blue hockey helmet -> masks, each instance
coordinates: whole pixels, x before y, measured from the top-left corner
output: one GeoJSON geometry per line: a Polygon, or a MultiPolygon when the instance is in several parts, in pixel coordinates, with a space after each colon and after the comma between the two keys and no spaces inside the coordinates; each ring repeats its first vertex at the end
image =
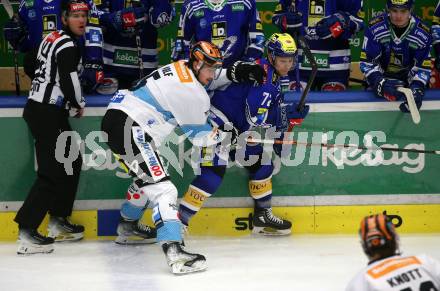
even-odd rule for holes
{"type": "Polygon", "coordinates": [[[293,37],[286,33],[274,33],[269,39],[266,45],[268,54],[273,60],[276,56],[283,57],[295,57],[297,52],[297,47],[293,37]]]}
{"type": "Polygon", "coordinates": [[[412,9],[414,4],[414,0],[387,0],[387,9],[394,8],[408,9],[410,10],[412,9]]]}

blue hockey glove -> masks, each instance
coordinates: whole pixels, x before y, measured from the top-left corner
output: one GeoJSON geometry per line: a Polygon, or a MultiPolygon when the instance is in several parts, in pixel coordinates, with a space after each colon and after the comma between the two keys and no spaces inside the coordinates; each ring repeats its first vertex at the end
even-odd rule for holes
{"type": "Polygon", "coordinates": [[[158,5],[154,5],[150,8],[149,13],[148,12],[150,22],[154,27],[159,28],[171,23],[176,14],[175,9],[173,2],[169,1],[162,1],[164,0],[155,2],[160,4],[158,5]]]}
{"type": "Polygon", "coordinates": [[[83,89],[85,93],[93,93],[97,86],[101,84],[102,83],[104,78],[103,65],[98,63],[88,63],[84,64],[84,69],[81,75],[81,84],[83,89]]]}
{"type": "Polygon", "coordinates": [[[110,22],[113,27],[117,31],[123,36],[131,36],[135,34],[138,30],[142,28],[146,20],[146,10],[142,7],[138,7],[134,8],[130,7],[111,13],[108,17],[110,22]]]}
{"type": "Polygon", "coordinates": [[[381,97],[383,97],[389,101],[394,101],[399,100],[405,98],[405,94],[397,90],[399,87],[403,87],[405,86],[404,82],[399,80],[382,78],[382,79],[375,84],[374,89],[377,95],[381,97]]]}
{"type": "Polygon", "coordinates": [[[328,16],[319,21],[316,25],[316,34],[322,39],[326,39],[331,37],[335,38],[339,38],[343,33],[349,31],[350,24],[350,20],[349,16],[345,13],[341,12],[340,14],[339,12],[328,16]]]}
{"type": "Polygon", "coordinates": [[[14,16],[11,19],[6,22],[3,29],[5,40],[9,42],[11,46],[15,49],[17,49],[19,45],[24,39],[25,38],[27,33],[25,28],[23,24],[19,19],[19,18],[14,16]]]}
{"type": "MultiPolygon", "coordinates": [[[[422,106],[422,102],[424,95],[424,90],[425,92],[424,86],[421,82],[415,81],[410,85],[411,92],[412,91],[415,103],[418,110],[422,106]]],[[[400,104],[399,108],[402,112],[407,113],[411,112],[409,110],[408,102],[406,101],[401,104],[400,104]]]]}
{"type": "Polygon", "coordinates": [[[287,103],[286,110],[286,114],[288,122],[289,122],[287,131],[290,132],[293,128],[295,126],[300,126],[305,118],[308,114],[310,109],[309,105],[305,105],[299,112],[297,108],[298,106],[299,105],[295,102],[291,102],[293,103],[287,103]]]}
{"type": "Polygon", "coordinates": [[[296,125],[300,126],[305,118],[308,114],[310,108],[307,104],[300,112],[297,108],[299,103],[293,102],[287,103],[281,103],[279,106],[279,114],[276,124],[277,131],[286,132],[290,132],[296,125]]]}
{"type": "Polygon", "coordinates": [[[227,78],[233,82],[238,83],[246,82],[251,83],[255,85],[262,85],[266,76],[266,72],[263,67],[255,63],[239,61],[237,61],[227,68],[227,78]]]}
{"type": "Polygon", "coordinates": [[[301,26],[302,28],[303,22],[302,24],[303,19],[302,14],[298,12],[285,12],[283,13],[275,13],[272,18],[272,23],[276,25],[282,32],[287,32],[291,33],[294,32],[299,33],[301,26]]]}

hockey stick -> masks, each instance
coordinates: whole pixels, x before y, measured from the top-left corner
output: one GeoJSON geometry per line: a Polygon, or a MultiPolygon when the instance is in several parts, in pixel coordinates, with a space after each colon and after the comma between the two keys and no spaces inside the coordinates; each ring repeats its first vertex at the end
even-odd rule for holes
{"type": "MultiPolygon", "coordinates": [[[[136,37],[135,35],[136,42],[137,54],[138,58],[139,72],[139,80],[143,78],[144,76],[144,69],[142,57],[142,50],[140,34],[142,32],[138,29],[136,29],[136,37]]],[[[140,0],[136,0],[132,1],[132,7],[142,7],[142,4],[140,0]]],[[[145,17],[145,21],[148,21],[148,18],[146,14],[145,17]]]]}
{"type": "Polygon", "coordinates": [[[144,75],[144,69],[142,57],[142,49],[141,44],[140,33],[138,30],[136,33],[136,42],[138,59],[139,69],[139,79],[142,79],[144,75]]]}
{"type": "MultiPolygon", "coordinates": [[[[20,80],[19,76],[18,57],[18,49],[16,48],[14,48],[14,64],[15,84],[15,88],[16,96],[19,96],[20,94],[20,80]]],[[[10,4],[9,0],[1,0],[1,2],[3,5],[10,19],[12,19],[14,16],[14,12],[11,3],[10,4]]]]}
{"type": "Polygon", "coordinates": [[[271,140],[248,138],[246,142],[252,143],[275,144],[298,145],[303,145],[308,147],[317,146],[329,148],[354,148],[362,150],[373,150],[375,151],[380,150],[389,151],[404,152],[408,152],[428,154],[433,154],[440,155],[440,150],[428,150],[406,149],[402,148],[380,147],[375,148],[363,146],[355,144],[337,144],[317,143],[299,142],[295,140],[281,140],[277,139],[271,140]]]}
{"type": "MultiPolygon", "coordinates": [[[[302,93],[300,100],[298,104],[297,111],[302,111],[305,105],[307,95],[313,83],[317,73],[318,67],[315,59],[303,35],[302,35],[288,29],[288,32],[293,38],[297,40],[305,55],[305,56],[309,61],[311,65],[311,72],[307,83],[302,93]]],[[[292,12],[296,13],[296,6],[295,1],[297,0],[292,0],[289,10],[292,12]]]]}
{"type": "Polygon", "coordinates": [[[415,101],[411,89],[403,87],[399,87],[398,90],[399,91],[405,94],[409,109],[412,119],[415,124],[419,124],[421,119],[420,114],[415,103],[415,101]]]}

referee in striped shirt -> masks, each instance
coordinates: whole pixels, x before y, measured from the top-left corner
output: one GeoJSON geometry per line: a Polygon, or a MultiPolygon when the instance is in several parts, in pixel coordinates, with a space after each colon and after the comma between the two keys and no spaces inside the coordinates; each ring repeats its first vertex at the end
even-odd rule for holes
{"type": "Polygon", "coordinates": [[[18,254],[49,253],[53,251],[53,241],[79,240],[83,237],[84,229],[82,225],[74,225],[67,219],[71,214],[79,180],[82,162],[80,153],[72,165],[73,171],[67,171],[62,163],[57,161],[56,152],[60,151],[68,156],[71,149],[75,144],[72,139],[67,139],[65,144],[56,150],[58,136],[64,132],[72,130],[68,120],[69,116],[69,109],[75,110],[75,117],[80,118],[83,114],[85,104],[77,72],[81,58],[81,49],[78,44],[78,38],[84,35],[88,17],[89,6],[84,0],[67,0],[62,2],[62,15],[63,29],[51,33],[44,38],[38,49],[37,66],[29,95],[28,101],[24,109],[23,116],[35,141],[35,149],[38,166],[37,177],[27,197],[15,218],[19,226],[18,254]],[[48,237],[39,234],[37,230],[48,211],[50,215],[48,237]]]}

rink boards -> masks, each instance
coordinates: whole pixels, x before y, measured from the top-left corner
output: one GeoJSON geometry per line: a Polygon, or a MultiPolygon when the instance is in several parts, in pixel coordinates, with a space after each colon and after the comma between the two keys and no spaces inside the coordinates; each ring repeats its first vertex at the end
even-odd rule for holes
{"type": "MultiPolygon", "coordinates": [[[[298,147],[291,148],[292,156],[282,161],[276,158],[273,181],[274,205],[277,213],[293,220],[295,233],[351,233],[356,231],[361,217],[367,214],[385,211],[400,218],[402,232],[440,232],[440,180],[440,155],[394,152],[383,152],[383,156],[376,156],[367,150],[347,153],[320,147],[298,147]]],[[[384,102],[364,92],[353,92],[334,94],[310,94],[311,112],[301,127],[295,130],[294,139],[313,143],[352,143],[369,145],[369,140],[378,145],[421,150],[436,150],[440,148],[440,92],[431,90],[426,97],[421,114],[422,120],[419,125],[413,124],[409,115],[398,112],[398,103],[384,102]]],[[[79,120],[72,120],[73,127],[79,134],[84,143],[82,154],[84,162],[74,215],[87,226],[87,238],[113,236],[119,208],[130,180],[121,170],[103,141],[99,132],[101,118],[109,98],[92,96],[87,98],[89,107],[84,118],[79,120]]],[[[0,131],[9,135],[0,145],[3,170],[0,176],[0,239],[16,239],[16,225],[11,221],[35,178],[35,166],[32,139],[21,116],[25,98],[6,98],[0,97],[0,131]]],[[[246,171],[237,164],[229,168],[220,190],[205,203],[205,207],[192,222],[190,233],[205,235],[244,235],[250,233],[252,200],[248,196],[246,171]]],[[[194,170],[190,163],[192,147],[186,142],[182,143],[177,131],[171,146],[172,151],[164,152],[169,159],[166,163],[173,180],[178,188],[180,197],[194,177],[194,170]]],[[[288,99],[297,99],[296,95],[290,94],[288,99]]]]}
{"type": "MultiPolygon", "coordinates": [[[[399,205],[323,206],[274,207],[275,213],[293,222],[293,234],[355,234],[359,229],[359,221],[366,215],[377,213],[385,213],[391,216],[400,233],[440,233],[440,204],[422,204],[420,205],[399,205]]],[[[252,208],[203,208],[192,220],[189,229],[189,235],[214,236],[224,236],[233,237],[251,235],[252,226],[252,208]]],[[[116,234],[116,228],[119,217],[119,210],[102,210],[74,211],[72,220],[85,226],[85,239],[113,239],[116,234]]],[[[0,212],[0,240],[13,240],[17,238],[17,226],[13,221],[15,212],[0,212]]],[[[143,221],[151,225],[151,209],[147,209],[143,221]]],[[[40,227],[41,232],[46,233],[48,217],[40,227]]]]}

